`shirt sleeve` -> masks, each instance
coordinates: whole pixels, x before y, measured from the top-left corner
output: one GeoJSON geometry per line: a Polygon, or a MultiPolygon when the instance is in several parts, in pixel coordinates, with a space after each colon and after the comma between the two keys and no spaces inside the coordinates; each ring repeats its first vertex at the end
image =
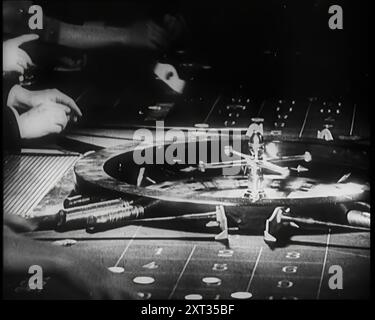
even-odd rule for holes
{"type": "Polygon", "coordinates": [[[5,150],[10,151],[19,151],[21,144],[21,140],[19,127],[17,117],[17,111],[12,109],[8,107],[3,106],[3,143],[5,150]]]}
{"type": "Polygon", "coordinates": [[[7,106],[8,98],[10,92],[13,86],[18,83],[16,79],[17,78],[12,75],[4,75],[4,72],[3,75],[3,83],[2,87],[3,91],[3,107],[5,107],[7,106]]]}
{"type": "Polygon", "coordinates": [[[7,102],[10,91],[14,84],[10,81],[6,81],[5,82],[3,78],[3,103],[2,107],[3,113],[3,143],[5,150],[10,151],[19,151],[21,144],[21,139],[19,126],[18,121],[19,116],[17,111],[8,107],[7,102]]]}

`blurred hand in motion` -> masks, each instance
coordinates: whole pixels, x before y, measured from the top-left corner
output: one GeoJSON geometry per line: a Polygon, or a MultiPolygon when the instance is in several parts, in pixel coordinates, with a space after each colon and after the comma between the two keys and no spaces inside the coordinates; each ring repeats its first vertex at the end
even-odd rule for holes
{"type": "Polygon", "coordinates": [[[123,276],[120,281],[118,275],[112,273],[103,265],[91,259],[80,257],[69,256],[61,266],[59,274],[63,280],[70,284],[77,292],[85,298],[97,300],[128,300],[141,299],[137,295],[135,289],[130,281],[125,281],[123,276]]]}
{"type": "Polygon", "coordinates": [[[59,133],[64,130],[67,124],[70,119],[71,113],[71,109],[65,105],[57,103],[50,101],[45,102],[40,102],[39,104],[28,111],[20,115],[18,123],[19,125],[20,135],[22,139],[29,139],[38,138],[46,136],[50,134],[55,134],[59,133]]]}
{"type": "Polygon", "coordinates": [[[33,231],[36,229],[37,225],[31,221],[24,218],[20,216],[15,215],[6,213],[4,213],[3,218],[3,224],[11,229],[15,232],[28,232],[33,231]]]}
{"type": "Polygon", "coordinates": [[[82,117],[82,112],[72,98],[71,98],[57,89],[49,89],[37,91],[31,91],[24,88],[16,84],[11,90],[9,94],[7,104],[9,107],[13,107],[19,111],[27,111],[33,108],[39,107],[40,105],[52,103],[53,104],[59,104],[68,107],[73,114],[72,120],[77,120],[77,117],[82,117]]]}
{"type": "Polygon", "coordinates": [[[166,31],[161,27],[151,20],[147,21],[137,22],[128,29],[125,36],[125,45],[136,47],[145,48],[153,50],[162,50],[166,48],[168,44],[166,31]]]}
{"type": "MultiPolygon", "coordinates": [[[[131,299],[137,299],[136,291],[130,281],[124,281],[124,276],[120,279],[113,274],[102,264],[94,258],[86,257],[78,251],[66,251],[66,249],[41,241],[35,241],[16,232],[6,224],[3,228],[3,268],[4,274],[20,274],[24,275],[25,271],[32,265],[37,264],[43,268],[43,272],[63,281],[68,287],[70,293],[77,293],[83,299],[110,299],[114,300],[131,299]]],[[[68,296],[62,296],[62,298],[72,298],[68,296]]]]}
{"type": "Polygon", "coordinates": [[[134,35],[144,46],[154,50],[166,50],[179,38],[186,32],[187,28],[186,24],[182,16],[175,16],[167,14],[163,17],[163,21],[159,24],[156,23],[150,20],[142,23],[136,23],[133,28],[134,35]]]}
{"type": "Polygon", "coordinates": [[[188,29],[184,17],[180,15],[173,16],[175,15],[166,14],[163,18],[163,26],[166,31],[170,43],[177,41],[178,39],[182,37],[186,34],[188,29]]]}
{"type": "Polygon", "coordinates": [[[37,40],[40,37],[36,34],[27,34],[3,42],[3,72],[17,72],[24,75],[25,70],[30,66],[34,66],[33,62],[27,53],[19,47],[21,45],[26,42],[37,40]]]}

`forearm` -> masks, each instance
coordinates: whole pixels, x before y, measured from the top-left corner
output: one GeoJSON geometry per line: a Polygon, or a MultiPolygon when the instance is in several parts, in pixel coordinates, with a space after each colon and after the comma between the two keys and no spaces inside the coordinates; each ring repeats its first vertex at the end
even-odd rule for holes
{"type": "Polygon", "coordinates": [[[65,267],[72,263],[71,258],[66,254],[62,248],[56,247],[46,243],[38,242],[15,233],[7,227],[4,227],[4,258],[4,272],[27,273],[30,266],[35,265],[40,265],[45,273],[57,273],[65,267]]]}
{"type": "Polygon", "coordinates": [[[99,26],[89,26],[74,25],[61,22],[57,42],[62,45],[79,49],[88,49],[109,46],[119,45],[123,45],[127,43],[128,39],[128,33],[126,29],[122,28],[99,26]]]}
{"type": "Polygon", "coordinates": [[[20,130],[17,117],[17,112],[3,105],[3,137],[4,149],[8,151],[18,151],[20,147],[21,141],[21,137],[20,130]]]}

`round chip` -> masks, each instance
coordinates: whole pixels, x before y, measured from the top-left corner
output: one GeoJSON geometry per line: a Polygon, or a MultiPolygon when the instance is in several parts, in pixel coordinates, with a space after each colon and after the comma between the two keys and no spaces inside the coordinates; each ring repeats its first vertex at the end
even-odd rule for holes
{"type": "Polygon", "coordinates": [[[209,128],[209,125],[206,123],[197,123],[193,125],[197,128],[209,128]]]}
{"type": "Polygon", "coordinates": [[[201,280],[208,285],[217,285],[217,286],[221,285],[221,279],[220,279],[216,277],[206,277],[201,280]]]}
{"type": "Polygon", "coordinates": [[[188,295],[187,295],[184,297],[186,301],[187,300],[201,300],[203,299],[202,295],[198,294],[190,294],[188,295]]]}
{"type": "Polygon", "coordinates": [[[113,273],[115,273],[119,274],[124,272],[126,270],[122,267],[112,266],[114,267],[110,267],[107,269],[113,273]]]}
{"type": "Polygon", "coordinates": [[[235,299],[250,299],[252,296],[253,295],[249,292],[235,292],[231,294],[231,297],[235,299]]]}
{"type": "Polygon", "coordinates": [[[146,284],[151,284],[156,281],[155,280],[155,279],[151,277],[143,276],[138,276],[140,277],[135,277],[133,280],[134,283],[139,284],[143,284],[148,285],[146,284]]]}
{"type": "Polygon", "coordinates": [[[53,242],[54,245],[65,246],[72,246],[76,244],[77,242],[76,240],[72,239],[65,239],[61,240],[58,240],[53,242]]]}
{"type": "Polygon", "coordinates": [[[140,299],[145,300],[147,300],[151,298],[152,294],[148,292],[138,292],[137,295],[140,299]]]}

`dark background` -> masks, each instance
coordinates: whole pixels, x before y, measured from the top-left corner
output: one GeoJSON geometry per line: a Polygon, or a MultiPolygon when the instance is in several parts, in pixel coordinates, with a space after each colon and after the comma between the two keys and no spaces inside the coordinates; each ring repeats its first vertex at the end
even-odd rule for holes
{"type": "Polygon", "coordinates": [[[211,64],[216,67],[227,81],[239,77],[258,89],[275,90],[275,91],[312,94],[330,91],[342,94],[360,94],[364,87],[369,67],[369,25],[370,7],[367,1],[293,0],[264,0],[246,1],[242,0],[220,1],[195,1],[180,0],[176,1],[76,1],[72,2],[46,1],[46,12],[69,22],[78,23],[88,20],[102,20],[113,25],[126,25],[140,17],[150,16],[157,20],[165,13],[180,13],[185,18],[190,34],[181,41],[180,47],[188,51],[190,56],[197,60],[211,64]],[[332,30],[328,28],[328,7],[335,4],[342,5],[344,16],[344,30],[332,30]]]}
{"type": "MultiPolygon", "coordinates": [[[[179,38],[164,53],[122,48],[109,48],[87,52],[88,60],[85,76],[73,79],[61,79],[57,75],[56,86],[76,97],[88,87],[93,85],[96,89],[89,94],[91,101],[84,101],[85,104],[115,105],[119,95],[126,105],[115,116],[140,106],[170,100],[170,92],[158,84],[152,83],[154,77],[152,69],[156,61],[172,63],[187,82],[185,96],[215,96],[221,92],[231,98],[240,89],[250,96],[260,100],[270,98],[303,98],[314,97],[339,101],[346,99],[367,104],[371,100],[369,95],[370,85],[370,3],[366,1],[318,0],[272,0],[190,1],[186,0],[169,1],[40,1],[47,15],[72,23],[78,24],[88,21],[101,21],[107,25],[126,26],[139,19],[150,18],[159,23],[165,13],[180,14],[186,22],[186,28],[179,38]],[[331,5],[341,5],[343,9],[343,30],[332,30],[327,26],[330,15],[327,11],[331,5]],[[212,66],[210,70],[186,70],[179,67],[181,63],[195,63],[212,66]],[[65,88],[70,83],[72,88],[65,88]]],[[[54,84],[54,75],[48,74],[41,86],[54,84]]],[[[58,53],[64,52],[64,48],[57,48],[58,53]]]]}

